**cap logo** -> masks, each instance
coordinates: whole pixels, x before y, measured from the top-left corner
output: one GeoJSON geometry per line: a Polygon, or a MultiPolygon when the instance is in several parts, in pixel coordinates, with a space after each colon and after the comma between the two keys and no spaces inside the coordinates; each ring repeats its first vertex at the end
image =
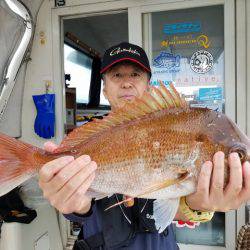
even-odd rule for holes
{"type": "Polygon", "coordinates": [[[138,54],[136,55],[140,56],[140,53],[135,49],[136,50],[131,49],[131,46],[129,49],[125,48],[122,49],[119,47],[114,49],[110,52],[110,56],[113,56],[121,53],[128,52],[134,54],[138,54]]]}

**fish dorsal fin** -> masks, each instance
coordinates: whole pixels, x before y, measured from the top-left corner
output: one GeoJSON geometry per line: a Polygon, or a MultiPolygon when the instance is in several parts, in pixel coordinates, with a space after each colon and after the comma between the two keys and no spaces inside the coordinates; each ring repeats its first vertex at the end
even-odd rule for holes
{"type": "Polygon", "coordinates": [[[132,120],[137,119],[151,113],[165,109],[178,108],[183,108],[187,107],[187,103],[179,94],[172,83],[169,84],[169,89],[160,81],[160,85],[158,88],[151,86],[147,92],[146,90],[141,98],[137,98],[132,102],[128,102],[122,107],[110,112],[108,116],[104,117],[102,120],[96,119],[84,125],[73,130],[63,141],[60,146],[55,152],[67,151],[83,142],[88,139],[93,135],[115,126],[119,125],[132,120]]]}

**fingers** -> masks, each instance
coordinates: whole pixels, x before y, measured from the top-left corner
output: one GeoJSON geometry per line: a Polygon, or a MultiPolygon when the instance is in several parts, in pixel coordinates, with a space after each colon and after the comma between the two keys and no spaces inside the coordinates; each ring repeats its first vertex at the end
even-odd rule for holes
{"type": "Polygon", "coordinates": [[[224,179],[225,161],[225,157],[223,152],[218,152],[214,154],[213,162],[213,166],[210,166],[211,162],[207,162],[203,164],[198,181],[197,187],[197,191],[193,194],[186,197],[186,199],[191,208],[198,210],[218,211],[225,212],[230,210],[239,208],[242,204],[249,200],[250,200],[250,163],[246,162],[242,165],[239,157],[237,153],[230,154],[228,159],[230,175],[229,173],[229,182],[224,189],[224,179]]]}
{"type": "Polygon", "coordinates": [[[43,191],[44,197],[50,201],[51,205],[58,209],[60,212],[67,213],[78,211],[85,211],[89,206],[91,199],[86,196],[86,192],[90,186],[94,179],[95,175],[95,171],[97,167],[95,162],[91,161],[90,157],[86,155],[83,155],[74,160],[74,158],[70,156],[61,157],[48,163],[43,166],[39,173],[40,174],[39,185],[43,191]]]}
{"type": "MultiPolygon", "coordinates": [[[[54,177],[50,182],[49,184],[50,188],[50,193],[54,193],[58,191],[60,189],[75,175],[81,170],[85,171],[87,175],[88,173],[89,175],[88,170],[90,169],[85,167],[92,161],[88,155],[84,155],[77,158],[77,159],[71,162],[61,169],[54,177]]],[[[47,196],[50,194],[44,194],[47,196]]]]}
{"type": "MultiPolygon", "coordinates": [[[[64,201],[68,200],[77,190],[80,186],[82,186],[81,190],[77,192],[81,192],[83,194],[85,193],[94,179],[95,174],[93,173],[96,169],[96,163],[92,161],[84,167],[67,182],[56,194],[53,198],[53,200],[64,201]]],[[[81,195],[80,193],[79,196],[81,195]]]]}
{"type": "Polygon", "coordinates": [[[244,162],[243,167],[243,187],[240,193],[240,199],[244,202],[250,201],[250,163],[248,162],[244,162]]]}
{"type": "Polygon", "coordinates": [[[54,175],[67,165],[69,163],[73,161],[74,159],[74,157],[72,156],[65,156],[51,161],[47,163],[40,169],[39,174],[39,181],[44,182],[49,182],[54,176],[54,175]]]}
{"type": "Polygon", "coordinates": [[[67,213],[76,212],[80,210],[88,204],[91,200],[91,198],[86,196],[86,192],[95,178],[95,174],[93,172],[89,177],[82,182],[80,184],[74,191],[70,197],[68,192],[67,197],[66,199],[65,191],[61,190],[50,200],[51,204],[52,205],[58,208],[63,213],[67,213]]]}
{"type": "MultiPolygon", "coordinates": [[[[245,189],[249,190],[250,188],[250,163],[248,162],[244,162],[243,167],[243,177],[244,189],[245,189]]],[[[250,196],[250,193],[249,194],[250,196]]]]}
{"type": "Polygon", "coordinates": [[[197,187],[197,193],[199,193],[204,196],[209,196],[210,181],[212,172],[212,162],[208,161],[202,165],[198,180],[197,187]]]}
{"type": "Polygon", "coordinates": [[[44,149],[47,151],[52,153],[56,148],[59,148],[57,147],[59,146],[54,143],[50,141],[49,141],[45,143],[44,144],[44,149]]]}
{"type": "Polygon", "coordinates": [[[231,153],[229,156],[229,161],[230,173],[229,182],[225,190],[226,194],[227,195],[232,197],[233,196],[237,195],[241,192],[242,188],[243,177],[242,176],[242,167],[240,159],[238,154],[236,153],[231,153]]]}
{"type": "Polygon", "coordinates": [[[198,210],[202,210],[206,211],[211,209],[209,199],[209,193],[210,183],[212,172],[212,162],[208,161],[202,165],[200,173],[198,178],[197,189],[195,193],[190,195],[186,197],[186,201],[189,206],[193,209],[198,210]]]}
{"type": "Polygon", "coordinates": [[[73,195],[70,199],[63,203],[62,207],[59,207],[57,208],[60,212],[65,214],[74,213],[84,214],[84,213],[88,212],[91,206],[91,198],[85,195],[80,195],[82,196],[76,195],[74,197],[73,195]]]}
{"type": "Polygon", "coordinates": [[[223,196],[224,190],[223,191],[224,185],[224,169],[225,165],[224,160],[225,160],[225,156],[223,152],[220,151],[216,153],[215,154],[213,158],[213,163],[214,163],[212,179],[211,185],[210,194],[216,200],[218,200],[223,196]]]}

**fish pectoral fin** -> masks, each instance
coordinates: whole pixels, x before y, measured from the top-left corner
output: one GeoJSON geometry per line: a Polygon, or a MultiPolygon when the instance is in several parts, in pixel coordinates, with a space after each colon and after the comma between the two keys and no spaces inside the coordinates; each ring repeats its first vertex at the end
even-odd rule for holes
{"type": "Polygon", "coordinates": [[[88,189],[86,193],[86,195],[90,197],[96,199],[94,200],[98,200],[103,199],[103,198],[112,196],[112,194],[101,193],[93,190],[92,189],[88,189]]]}
{"type": "Polygon", "coordinates": [[[168,179],[161,182],[155,184],[146,188],[143,193],[136,195],[136,197],[142,198],[146,196],[147,194],[152,193],[161,189],[163,189],[167,187],[181,182],[185,180],[189,175],[189,171],[187,169],[185,172],[181,172],[178,178],[176,179],[168,179]]]}
{"type": "Polygon", "coordinates": [[[153,217],[155,221],[155,226],[158,231],[158,233],[162,233],[172,222],[173,221],[178,209],[179,205],[179,198],[175,198],[177,199],[159,200],[155,200],[153,204],[153,217]]]}
{"type": "Polygon", "coordinates": [[[112,208],[122,204],[130,201],[134,198],[137,197],[142,198],[148,194],[159,190],[175,184],[179,183],[183,181],[189,176],[189,172],[187,171],[183,172],[182,171],[179,177],[179,178],[171,180],[164,180],[163,182],[157,183],[145,189],[144,188],[144,192],[136,195],[133,197],[129,196],[129,198],[125,199],[110,206],[105,209],[105,211],[106,211],[112,208]]]}

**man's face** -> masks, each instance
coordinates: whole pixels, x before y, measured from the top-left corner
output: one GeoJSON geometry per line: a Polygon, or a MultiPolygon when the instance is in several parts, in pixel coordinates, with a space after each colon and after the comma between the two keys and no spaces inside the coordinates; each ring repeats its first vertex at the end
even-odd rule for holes
{"type": "Polygon", "coordinates": [[[104,78],[104,87],[103,91],[104,95],[108,100],[112,108],[116,108],[121,107],[128,101],[132,101],[136,97],[141,97],[144,91],[147,89],[149,80],[147,72],[140,67],[136,65],[130,64],[117,64],[105,73],[104,78]]]}

